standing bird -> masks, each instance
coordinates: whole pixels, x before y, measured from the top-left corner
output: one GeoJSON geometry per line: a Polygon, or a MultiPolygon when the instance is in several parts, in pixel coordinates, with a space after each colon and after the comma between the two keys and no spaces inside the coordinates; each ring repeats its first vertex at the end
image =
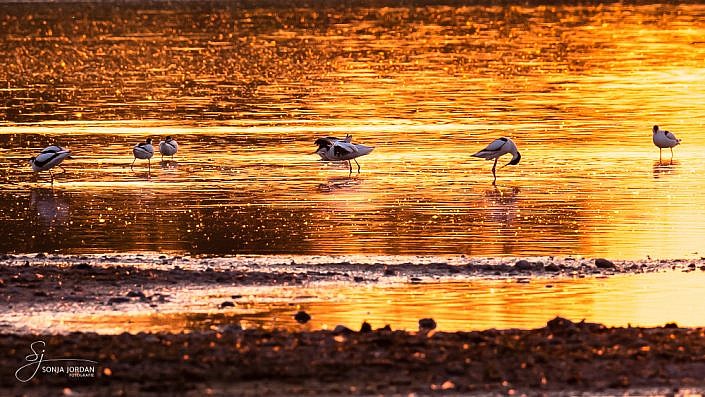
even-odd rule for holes
{"type": "Polygon", "coordinates": [[[173,160],[173,156],[178,150],[178,144],[176,140],[172,139],[172,136],[167,136],[164,141],[160,141],[159,146],[159,150],[162,157],[162,162],[164,156],[171,156],[173,160]]]}
{"type": "Polygon", "coordinates": [[[340,139],[333,137],[326,137],[317,139],[314,144],[318,146],[318,148],[314,153],[319,155],[323,161],[347,161],[349,166],[350,173],[352,173],[352,166],[350,160],[352,160],[356,162],[358,169],[358,174],[360,171],[360,166],[356,159],[357,158],[369,154],[375,148],[373,147],[351,143],[352,135],[347,135],[345,139],[340,139]]]}
{"type": "Polygon", "coordinates": [[[154,153],[154,149],[151,143],[153,139],[148,138],[143,142],[138,144],[133,147],[133,153],[135,158],[131,166],[131,170],[137,158],[138,159],[148,159],[148,164],[149,169],[151,172],[151,163],[150,159],[151,159],[154,153]]]}
{"type": "Polygon", "coordinates": [[[521,161],[521,156],[514,142],[510,138],[502,137],[495,140],[482,150],[472,155],[472,156],[490,160],[495,159],[492,171],[494,178],[493,185],[496,185],[496,181],[497,177],[495,172],[498,158],[506,154],[512,154],[512,160],[501,168],[511,165],[516,165],[521,161]]]}
{"type": "Polygon", "coordinates": [[[51,184],[53,185],[54,177],[51,168],[58,166],[65,172],[64,168],[60,166],[64,159],[70,156],[71,152],[58,146],[51,145],[41,151],[39,155],[30,158],[29,161],[34,172],[49,171],[51,176],[51,184]]]}
{"type": "Polygon", "coordinates": [[[659,129],[658,125],[653,125],[653,142],[660,150],[660,155],[659,159],[661,160],[662,150],[664,148],[670,148],[671,152],[671,161],[673,158],[673,147],[674,147],[680,144],[681,140],[677,138],[673,133],[659,129]]]}

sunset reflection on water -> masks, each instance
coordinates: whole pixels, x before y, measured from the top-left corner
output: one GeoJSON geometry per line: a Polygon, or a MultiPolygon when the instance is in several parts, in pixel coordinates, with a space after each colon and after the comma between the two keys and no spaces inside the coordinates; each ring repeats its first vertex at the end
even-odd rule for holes
{"type": "Polygon", "coordinates": [[[666,272],[615,276],[607,278],[557,279],[536,279],[522,283],[516,279],[427,282],[418,284],[375,285],[313,285],[306,287],[231,287],[183,290],[174,289],[168,303],[152,308],[135,303],[116,308],[104,307],[97,310],[72,310],[70,305],[62,305],[63,310],[36,308],[21,315],[21,322],[12,311],[0,316],[0,322],[9,322],[24,330],[64,333],[88,328],[99,333],[117,334],[124,332],[185,332],[206,330],[223,331],[234,325],[251,328],[302,330],[334,329],[339,324],[358,331],[365,320],[377,329],[389,324],[394,330],[418,331],[418,319],[433,318],[442,332],[518,328],[527,329],[544,327],[547,321],[557,316],[579,321],[597,322],[609,326],[627,326],[652,327],[674,322],[683,327],[702,326],[705,310],[700,303],[705,272],[691,272],[666,272]],[[298,324],[293,317],[298,310],[304,310],[313,318],[307,324],[298,324]],[[233,301],[235,307],[222,309],[217,306],[224,301],[233,301]],[[235,293],[242,295],[237,300],[230,297],[235,293]]]}
{"type": "Polygon", "coordinates": [[[131,4],[112,14],[99,5],[0,5],[5,15],[0,28],[0,57],[7,67],[0,71],[0,209],[0,221],[5,233],[0,250],[15,252],[59,251],[67,253],[146,251],[201,254],[464,254],[476,256],[579,255],[625,258],[701,256],[705,232],[704,179],[705,107],[705,5],[646,5],[458,7],[342,8],[236,8],[223,2],[208,6],[186,3],[173,6],[131,4]],[[317,162],[312,143],[317,136],[347,134],[376,149],[361,159],[362,173],[348,177],[345,166],[317,162]],[[174,162],[162,167],[156,155],[149,180],[143,163],[130,172],[131,146],[149,136],[155,138],[174,135],[181,146],[174,162]],[[524,158],[519,166],[500,169],[497,188],[491,186],[490,164],[469,156],[503,134],[516,140],[524,158]],[[75,155],[50,191],[47,176],[33,176],[25,159],[52,142],[68,147],[75,155]],[[677,133],[684,142],[660,164],[650,137],[653,123],[677,133]]]}

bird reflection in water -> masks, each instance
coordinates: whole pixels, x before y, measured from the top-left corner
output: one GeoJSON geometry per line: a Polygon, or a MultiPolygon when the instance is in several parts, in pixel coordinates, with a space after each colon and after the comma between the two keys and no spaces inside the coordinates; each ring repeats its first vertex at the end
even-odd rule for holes
{"type": "Polygon", "coordinates": [[[653,166],[653,178],[657,179],[671,175],[675,174],[677,168],[680,164],[680,162],[676,160],[671,159],[671,160],[667,162],[663,162],[660,160],[654,161],[653,166]]]}
{"type": "Polygon", "coordinates": [[[177,169],[178,167],[178,161],[174,160],[161,160],[160,163],[160,167],[163,169],[177,169]]]}
{"type": "Polygon", "coordinates": [[[31,189],[30,200],[30,205],[37,215],[41,225],[46,228],[50,228],[68,224],[69,218],[69,205],[62,197],[61,193],[56,192],[52,189],[42,188],[31,189]]]}
{"type": "Polygon", "coordinates": [[[326,193],[343,190],[355,187],[360,185],[362,180],[357,176],[349,176],[345,177],[332,177],[327,179],[325,183],[318,184],[318,190],[322,192],[326,193]]]}
{"type": "Polygon", "coordinates": [[[518,214],[517,204],[520,191],[520,188],[516,186],[508,187],[504,187],[494,186],[494,188],[485,191],[484,198],[484,208],[486,209],[487,215],[490,221],[498,223],[506,227],[509,227],[518,214]]]}

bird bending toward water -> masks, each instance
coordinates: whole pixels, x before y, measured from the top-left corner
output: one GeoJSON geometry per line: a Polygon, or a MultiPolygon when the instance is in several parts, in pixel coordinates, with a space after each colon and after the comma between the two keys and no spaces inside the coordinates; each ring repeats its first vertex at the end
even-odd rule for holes
{"type": "Polygon", "coordinates": [[[154,153],[154,149],[151,143],[153,139],[148,138],[143,142],[138,144],[133,147],[133,153],[135,158],[131,165],[131,170],[137,158],[138,159],[148,159],[148,166],[151,171],[151,162],[150,160],[154,153]]]}
{"type": "Polygon", "coordinates": [[[358,169],[358,174],[360,171],[360,166],[356,159],[357,158],[369,154],[375,148],[373,147],[351,143],[352,135],[348,135],[343,139],[332,137],[327,137],[316,139],[315,144],[319,148],[314,152],[319,155],[323,161],[347,161],[349,166],[350,173],[352,173],[352,166],[350,161],[352,160],[356,162],[358,169]]]}
{"type": "Polygon", "coordinates": [[[53,185],[54,178],[51,169],[56,166],[58,166],[65,172],[64,168],[60,166],[64,159],[70,156],[71,152],[58,146],[51,145],[41,151],[39,155],[30,158],[29,161],[34,172],[49,171],[51,176],[51,184],[53,185]]]}
{"type": "Polygon", "coordinates": [[[492,171],[494,177],[493,184],[494,186],[496,183],[496,167],[498,158],[506,154],[512,154],[512,160],[507,164],[505,166],[518,164],[521,160],[521,156],[514,142],[510,138],[502,137],[495,140],[482,150],[472,155],[472,156],[489,160],[495,159],[492,171]]]}
{"type": "Polygon", "coordinates": [[[664,148],[670,148],[671,152],[671,159],[673,159],[673,147],[674,147],[680,144],[681,140],[677,138],[673,133],[659,129],[658,125],[653,125],[653,142],[660,150],[660,155],[659,159],[661,160],[662,150],[664,148]]]}
{"type": "Polygon", "coordinates": [[[160,141],[159,146],[159,150],[162,157],[162,162],[164,156],[171,156],[173,160],[173,156],[178,150],[178,144],[176,140],[172,139],[172,136],[167,136],[164,141],[160,141]]]}

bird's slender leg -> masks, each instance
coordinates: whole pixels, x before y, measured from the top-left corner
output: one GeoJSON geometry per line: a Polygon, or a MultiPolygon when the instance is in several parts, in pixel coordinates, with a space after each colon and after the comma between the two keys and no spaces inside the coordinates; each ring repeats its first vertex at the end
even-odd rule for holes
{"type": "Polygon", "coordinates": [[[49,170],[50,174],[50,181],[52,182],[50,182],[53,187],[54,178],[53,174],[51,170],[49,170]]]}
{"type": "Polygon", "coordinates": [[[352,161],[348,160],[349,170],[350,175],[352,172],[352,167],[351,162],[352,161]]]}
{"type": "Polygon", "coordinates": [[[498,158],[495,158],[495,160],[494,164],[492,168],[493,178],[494,176],[493,185],[493,186],[496,185],[496,167],[498,160],[498,158]]]}
{"type": "Polygon", "coordinates": [[[148,171],[151,172],[151,159],[148,159],[148,171]]]}
{"type": "Polygon", "coordinates": [[[672,147],[670,148],[671,154],[671,160],[673,157],[673,151],[672,147]]]}
{"type": "Polygon", "coordinates": [[[662,148],[659,148],[660,152],[659,158],[659,162],[663,161],[662,160],[662,148]]]}
{"type": "Polygon", "coordinates": [[[356,159],[353,160],[356,162],[357,166],[358,169],[357,170],[358,175],[360,172],[360,166],[356,159]]]}
{"type": "Polygon", "coordinates": [[[133,166],[137,158],[135,156],[135,158],[132,163],[130,167],[132,171],[133,167],[133,166]]]}
{"type": "Polygon", "coordinates": [[[161,156],[161,160],[163,163],[163,153],[161,156]]]}

